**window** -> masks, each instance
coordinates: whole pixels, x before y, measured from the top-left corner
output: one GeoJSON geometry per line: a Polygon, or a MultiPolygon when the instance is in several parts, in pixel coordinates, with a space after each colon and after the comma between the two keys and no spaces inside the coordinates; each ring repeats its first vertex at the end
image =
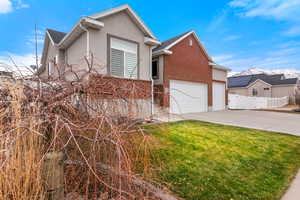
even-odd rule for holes
{"type": "Polygon", "coordinates": [[[152,63],[152,78],[155,79],[159,79],[159,67],[158,60],[153,60],[152,63]]]}
{"type": "Polygon", "coordinates": [[[270,90],[270,88],[264,88],[265,92],[266,91],[270,90]]]}
{"type": "Polygon", "coordinates": [[[258,94],[258,93],[257,89],[253,88],[252,91],[252,96],[257,96],[258,94]]]}
{"type": "Polygon", "coordinates": [[[193,46],[193,40],[191,39],[189,39],[189,46],[193,46]]]}
{"type": "Polygon", "coordinates": [[[49,61],[48,66],[48,76],[52,75],[53,67],[53,62],[51,61],[49,61]]]}
{"type": "Polygon", "coordinates": [[[138,56],[137,54],[138,46],[136,43],[123,40],[115,38],[111,38],[110,57],[110,71],[112,76],[115,76],[127,78],[137,78],[138,64],[138,56]]]}

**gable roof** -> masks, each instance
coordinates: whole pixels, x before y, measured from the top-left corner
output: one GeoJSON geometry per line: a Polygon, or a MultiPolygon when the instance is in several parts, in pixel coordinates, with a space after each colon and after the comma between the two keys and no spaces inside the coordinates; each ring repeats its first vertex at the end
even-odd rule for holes
{"type": "Polygon", "coordinates": [[[46,29],[46,32],[48,32],[49,36],[55,44],[57,44],[65,37],[66,33],[58,31],[51,29],[46,29]]]}
{"type": "Polygon", "coordinates": [[[160,45],[153,49],[153,53],[154,52],[165,49],[166,48],[171,44],[175,42],[175,41],[179,39],[190,32],[189,30],[188,32],[186,32],[177,36],[174,37],[162,42],[161,45],[160,45]]]}
{"type": "Polygon", "coordinates": [[[142,20],[133,10],[128,4],[125,4],[108,10],[92,15],[93,16],[89,16],[94,19],[98,19],[112,15],[118,13],[122,11],[126,11],[127,13],[132,19],[141,29],[142,31],[150,37],[154,39],[156,39],[156,38],[152,32],[145,24],[142,20]]]}
{"type": "Polygon", "coordinates": [[[266,75],[268,74],[256,74],[252,75],[246,75],[233,77],[229,77],[228,80],[228,87],[230,88],[234,88],[247,87],[253,83],[258,80],[261,80],[271,85],[284,85],[297,84],[298,78],[285,79],[284,74],[266,75]]]}
{"type": "Polygon", "coordinates": [[[196,39],[198,42],[198,43],[203,50],[205,54],[210,61],[212,61],[212,59],[211,57],[206,50],[203,45],[196,33],[192,30],[174,37],[170,39],[165,41],[160,45],[153,50],[153,53],[157,53],[157,52],[169,50],[170,48],[174,46],[181,41],[190,35],[193,35],[196,39]]]}

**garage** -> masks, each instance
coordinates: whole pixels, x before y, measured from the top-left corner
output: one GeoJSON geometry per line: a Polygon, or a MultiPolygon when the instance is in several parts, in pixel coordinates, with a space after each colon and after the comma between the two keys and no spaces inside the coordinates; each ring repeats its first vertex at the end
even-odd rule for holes
{"type": "Polygon", "coordinates": [[[213,82],[213,111],[225,110],[226,107],[225,98],[226,93],[225,92],[226,88],[225,83],[213,82]]]}
{"type": "Polygon", "coordinates": [[[208,110],[208,88],[207,84],[202,83],[192,82],[174,80],[170,80],[170,113],[177,114],[192,113],[203,112],[207,112],[208,110]]]}

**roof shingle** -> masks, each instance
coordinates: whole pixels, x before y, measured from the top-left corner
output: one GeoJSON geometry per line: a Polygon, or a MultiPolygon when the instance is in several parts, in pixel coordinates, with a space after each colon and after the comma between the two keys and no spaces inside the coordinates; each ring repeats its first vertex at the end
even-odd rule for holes
{"type": "Polygon", "coordinates": [[[161,43],[162,44],[153,49],[153,53],[154,52],[165,49],[165,48],[173,43],[185,35],[191,31],[187,31],[189,32],[186,32],[177,36],[176,36],[161,43]]]}
{"type": "Polygon", "coordinates": [[[65,37],[66,33],[57,31],[56,30],[48,29],[47,30],[54,43],[57,44],[65,37]]]}
{"type": "Polygon", "coordinates": [[[297,84],[298,78],[285,79],[283,74],[270,75],[264,74],[256,74],[254,75],[246,75],[234,77],[229,77],[228,80],[228,87],[231,88],[247,87],[249,85],[259,79],[271,85],[280,85],[293,84],[297,84]]]}

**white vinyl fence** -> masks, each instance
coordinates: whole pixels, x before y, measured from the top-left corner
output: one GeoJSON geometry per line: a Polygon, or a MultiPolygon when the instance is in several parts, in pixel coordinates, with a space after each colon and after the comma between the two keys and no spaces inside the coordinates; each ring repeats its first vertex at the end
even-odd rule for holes
{"type": "Polygon", "coordinates": [[[289,102],[289,97],[274,98],[264,97],[256,97],[244,96],[233,94],[229,94],[228,97],[229,103],[228,107],[230,108],[228,109],[267,109],[281,107],[287,105],[289,102]]]}

